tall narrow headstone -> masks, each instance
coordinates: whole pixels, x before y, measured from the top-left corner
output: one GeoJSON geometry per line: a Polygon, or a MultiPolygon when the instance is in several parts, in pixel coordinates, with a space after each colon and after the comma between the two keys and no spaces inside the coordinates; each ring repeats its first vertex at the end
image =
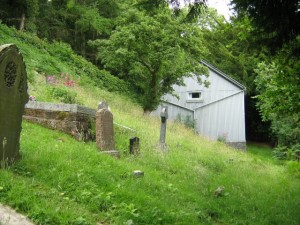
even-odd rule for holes
{"type": "Polygon", "coordinates": [[[8,44],[0,46],[0,162],[2,167],[15,161],[19,156],[19,142],[21,130],[22,117],[25,105],[28,101],[29,97],[27,91],[27,78],[25,65],[22,57],[17,47],[12,44],[8,44]]]}
{"type": "Polygon", "coordinates": [[[102,152],[110,154],[119,157],[119,153],[115,149],[114,133],[113,122],[113,115],[108,109],[104,108],[100,109],[96,112],[96,143],[98,147],[102,152]]]}

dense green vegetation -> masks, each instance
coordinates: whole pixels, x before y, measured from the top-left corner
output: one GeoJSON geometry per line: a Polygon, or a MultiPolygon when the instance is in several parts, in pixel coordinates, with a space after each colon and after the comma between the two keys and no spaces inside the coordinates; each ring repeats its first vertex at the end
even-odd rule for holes
{"type": "Polygon", "coordinates": [[[99,69],[91,63],[83,59],[83,57],[74,54],[69,45],[61,42],[54,42],[50,45],[48,42],[30,34],[21,32],[14,29],[10,29],[4,25],[0,23],[0,44],[13,43],[17,45],[22,54],[27,67],[28,79],[30,84],[34,84],[36,76],[46,79],[46,76],[50,75],[59,78],[63,74],[68,74],[72,76],[74,80],[80,79],[79,83],[82,85],[91,86],[96,86],[100,88],[105,88],[106,90],[121,93],[129,96],[134,94],[129,84],[109,74],[107,71],[99,69]]]}
{"type": "Polygon", "coordinates": [[[199,58],[204,54],[205,50],[200,30],[196,24],[187,23],[183,23],[178,19],[174,19],[171,14],[169,9],[156,10],[155,15],[147,15],[147,13],[132,9],[121,15],[121,19],[117,23],[118,27],[113,33],[108,40],[99,39],[90,42],[93,46],[97,46],[98,50],[98,56],[105,68],[115,74],[119,77],[126,80],[134,85],[142,97],[141,104],[145,110],[150,112],[156,109],[163,95],[172,91],[172,84],[182,84],[183,80],[183,75],[190,76],[194,74],[199,74],[198,77],[199,82],[207,83],[200,76],[207,73],[203,65],[199,63],[199,58]]]}
{"type": "Polygon", "coordinates": [[[29,76],[29,93],[35,95],[38,100],[49,101],[65,101],[71,93],[76,93],[75,101],[87,106],[95,108],[99,100],[107,100],[114,115],[115,122],[133,128],[137,132],[132,132],[115,125],[116,147],[122,154],[119,160],[107,155],[100,154],[94,143],[81,143],[64,134],[24,122],[21,138],[21,160],[9,168],[0,170],[0,202],[10,206],[26,215],[37,224],[64,224],[83,225],[100,223],[105,224],[240,224],[297,224],[299,220],[300,184],[300,168],[297,162],[281,162],[275,159],[271,160],[268,155],[260,154],[261,148],[250,146],[249,153],[236,151],[218,142],[212,142],[194,134],[194,132],[177,123],[169,122],[167,134],[168,153],[162,153],[158,146],[160,120],[144,114],[142,108],[121,93],[109,90],[102,83],[103,79],[112,80],[126,87],[126,83],[101,72],[81,57],[76,56],[66,45],[59,43],[50,44],[37,38],[0,25],[2,43],[12,42],[17,44],[24,55],[29,76]],[[49,69],[48,74],[71,73],[76,84],[72,86],[65,85],[65,76],[57,78],[59,84],[53,86],[46,84],[43,68],[49,69]],[[141,137],[141,154],[135,157],[128,155],[128,139],[133,136],[141,137]],[[146,174],[141,178],[134,178],[133,170],[142,170],[146,174]],[[219,194],[215,194],[216,189],[223,186],[225,190],[219,194]],[[55,90],[66,90],[58,97],[55,90]],[[47,67],[45,62],[53,62],[52,66],[47,67]],[[77,64],[87,66],[74,69],[77,64]],[[80,82],[76,79],[80,74],[80,82]]]}
{"type": "Polygon", "coordinates": [[[300,220],[300,164],[295,160],[300,151],[300,126],[299,29],[297,21],[299,1],[283,1],[232,0],[239,15],[227,22],[212,9],[204,10],[202,0],[186,8],[178,9],[179,1],[151,0],[51,0],[4,1],[0,2],[0,44],[15,43],[23,55],[27,70],[30,94],[40,101],[76,103],[95,108],[100,100],[108,101],[116,122],[137,130],[132,132],[115,125],[116,147],[121,153],[121,159],[117,160],[99,153],[94,143],[79,143],[66,135],[24,122],[21,143],[22,160],[4,170],[0,170],[0,202],[8,205],[25,214],[38,224],[159,224],[298,224],[300,220]],[[256,145],[250,145],[248,153],[235,151],[220,143],[203,139],[182,125],[173,122],[169,123],[167,136],[168,154],[163,154],[157,146],[159,134],[159,120],[145,115],[144,111],[153,109],[159,102],[159,98],[193,68],[194,72],[205,72],[197,62],[202,57],[247,86],[247,126],[255,136],[270,135],[277,145],[274,152],[256,145]],[[128,155],[128,139],[133,136],[141,137],[141,155],[135,157],[128,155]],[[272,10],[265,12],[269,8],[277,12],[288,10],[290,14],[279,13],[280,27],[273,18],[272,10]],[[135,178],[132,173],[137,169],[145,172],[144,178],[135,178]],[[57,85],[46,85],[46,76],[54,77],[57,85]],[[271,124],[271,133],[267,125],[260,122],[260,117],[271,124]],[[169,9],[168,3],[173,3],[173,9],[169,9]],[[291,160],[278,162],[278,158],[291,160]],[[5,24],[16,27],[8,28],[5,24]]]}

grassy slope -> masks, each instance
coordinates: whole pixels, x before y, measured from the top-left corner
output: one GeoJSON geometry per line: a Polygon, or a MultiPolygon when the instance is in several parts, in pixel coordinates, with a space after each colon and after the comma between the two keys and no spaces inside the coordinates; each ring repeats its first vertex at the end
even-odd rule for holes
{"type": "MultiPolygon", "coordinates": [[[[85,75],[80,68],[77,70],[83,81],[80,86],[73,88],[77,94],[77,101],[89,107],[95,107],[99,100],[107,100],[111,108],[116,122],[137,130],[136,134],[116,127],[116,144],[123,156],[118,160],[99,153],[94,143],[81,143],[64,134],[27,123],[23,124],[21,143],[22,160],[7,170],[0,170],[0,202],[10,205],[36,222],[42,224],[95,224],[99,222],[110,224],[269,224],[300,224],[300,180],[299,163],[282,163],[252,154],[235,151],[218,142],[211,142],[193,134],[193,132],[176,123],[168,123],[167,140],[169,151],[166,155],[156,148],[159,135],[159,120],[143,115],[141,108],[134,104],[126,97],[104,90],[105,86],[99,79],[101,88],[94,87],[95,80],[88,77],[99,77],[96,70],[85,75]],[[141,138],[141,155],[137,157],[127,156],[128,138],[135,135],[141,138]],[[224,196],[218,198],[214,197],[214,190],[220,186],[225,186],[224,196]],[[132,171],[138,169],[145,172],[144,178],[133,178],[132,171]]],[[[40,100],[56,101],[54,97],[49,94],[43,76],[35,71],[50,73],[68,72],[73,73],[77,72],[71,60],[64,61],[59,53],[55,56],[48,53],[54,51],[58,48],[43,42],[47,48],[38,48],[34,42],[40,42],[25,35],[27,40],[20,41],[20,35],[16,32],[6,34],[0,29],[0,44],[8,41],[17,43],[24,55],[31,82],[29,91],[40,100]],[[54,71],[46,65],[49,60],[58,68],[54,71]],[[46,55],[45,62],[41,64],[42,59],[46,55]],[[44,71],[42,67],[46,67],[48,71],[44,71]]]]}

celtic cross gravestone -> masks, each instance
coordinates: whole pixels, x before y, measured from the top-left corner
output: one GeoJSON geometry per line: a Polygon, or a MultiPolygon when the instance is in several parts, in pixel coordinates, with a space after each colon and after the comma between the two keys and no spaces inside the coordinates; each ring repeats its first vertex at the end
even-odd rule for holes
{"type": "Polygon", "coordinates": [[[0,46],[0,157],[1,167],[11,163],[19,158],[19,141],[21,130],[22,117],[25,105],[28,101],[26,68],[21,55],[17,47],[12,44],[8,44],[0,46]]]}

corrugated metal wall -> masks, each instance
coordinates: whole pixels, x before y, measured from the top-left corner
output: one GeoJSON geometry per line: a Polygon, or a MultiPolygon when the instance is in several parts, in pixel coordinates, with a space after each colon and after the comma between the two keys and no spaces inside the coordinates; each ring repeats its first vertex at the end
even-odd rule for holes
{"type": "Polygon", "coordinates": [[[240,92],[230,97],[206,105],[199,108],[195,110],[196,126],[196,130],[203,135],[211,139],[216,140],[219,138],[223,138],[226,142],[245,142],[245,127],[244,104],[244,92],[240,90],[240,92]]]}
{"type": "Polygon", "coordinates": [[[174,91],[179,97],[179,99],[169,94],[166,95],[162,98],[166,101],[185,107],[190,109],[194,109],[200,106],[219,99],[230,95],[239,92],[241,89],[224,78],[214,72],[210,70],[210,75],[208,79],[211,85],[207,88],[202,85],[198,84],[196,78],[188,77],[184,79],[185,86],[173,85],[174,91]],[[187,102],[188,92],[201,91],[203,100],[198,102],[187,102]]]}

